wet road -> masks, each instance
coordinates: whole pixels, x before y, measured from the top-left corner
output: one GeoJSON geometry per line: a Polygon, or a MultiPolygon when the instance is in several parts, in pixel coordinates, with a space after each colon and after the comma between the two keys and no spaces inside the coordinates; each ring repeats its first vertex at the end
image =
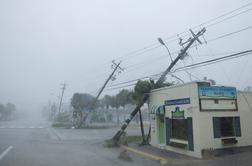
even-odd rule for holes
{"type": "MultiPolygon", "coordinates": [[[[149,160],[130,154],[132,161],[127,161],[118,159],[118,156],[122,150],[118,148],[106,148],[102,145],[104,140],[111,137],[111,135],[115,133],[116,128],[106,129],[85,129],[80,130],[70,129],[57,129],[51,128],[49,124],[44,122],[36,123],[20,121],[21,122],[0,122],[0,166],[25,166],[29,165],[36,166],[67,166],[71,165],[78,166],[89,166],[93,165],[97,166],[102,165],[102,166],[125,165],[150,165],[154,166],[159,164],[158,162],[149,160]]],[[[133,129],[131,133],[139,132],[133,129]]]]}

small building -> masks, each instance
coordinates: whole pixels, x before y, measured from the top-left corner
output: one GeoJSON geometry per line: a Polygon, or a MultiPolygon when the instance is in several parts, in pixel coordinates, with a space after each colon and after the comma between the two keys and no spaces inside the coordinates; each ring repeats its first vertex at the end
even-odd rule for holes
{"type": "Polygon", "coordinates": [[[149,103],[149,108],[151,128],[151,140],[150,144],[156,147],[195,157],[201,158],[204,150],[220,149],[225,148],[247,146],[252,145],[252,92],[237,92],[235,87],[217,86],[211,86],[209,82],[192,82],[186,84],[173,86],[152,90],[150,94],[149,103]]]}

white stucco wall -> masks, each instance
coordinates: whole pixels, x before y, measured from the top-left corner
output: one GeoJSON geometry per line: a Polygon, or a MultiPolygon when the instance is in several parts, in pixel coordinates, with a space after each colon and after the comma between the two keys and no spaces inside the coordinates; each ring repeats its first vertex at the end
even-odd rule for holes
{"type": "MultiPolygon", "coordinates": [[[[165,146],[165,149],[192,156],[197,157],[201,157],[201,151],[199,151],[200,147],[199,148],[200,143],[199,136],[199,126],[197,121],[196,121],[198,114],[195,112],[198,112],[199,107],[198,102],[198,97],[196,89],[197,89],[197,84],[195,83],[191,83],[183,86],[176,86],[164,88],[152,91],[149,102],[149,108],[150,108],[154,105],[164,105],[164,101],[166,100],[170,100],[184,98],[190,98],[191,103],[189,104],[181,105],[179,106],[181,110],[184,110],[185,116],[185,118],[190,117],[192,117],[193,121],[193,125],[194,145],[194,151],[190,151],[170,146],[165,146]]],[[[152,131],[151,140],[151,145],[158,147],[159,147],[158,141],[157,128],[156,122],[157,121],[153,120],[151,122],[154,127],[155,125],[155,132],[152,131]]],[[[174,111],[176,106],[166,106],[165,109],[165,116],[171,118],[171,111],[174,111]]],[[[156,115],[150,115],[153,117],[156,115]]]]}
{"type": "Polygon", "coordinates": [[[238,91],[237,96],[238,111],[226,111],[204,112],[200,112],[198,122],[199,120],[200,130],[200,144],[201,149],[217,149],[231,147],[229,146],[223,146],[221,143],[221,138],[216,138],[214,139],[213,131],[213,127],[212,120],[213,116],[218,117],[238,116],[240,117],[241,129],[241,133],[242,133],[241,137],[237,137],[235,138],[239,141],[236,145],[232,145],[232,147],[237,146],[245,146],[252,145],[252,97],[252,93],[244,92],[243,93],[239,92],[238,91]],[[249,103],[251,108],[249,108],[248,102],[249,103]],[[248,103],[246,102],[245,98],[247,99],[248,103]]]}
{"type": "MultiPolygon", "coordinates": [[[[165,146],[165,149],[188,155],[201,158],[201,149],[214,149],[225,148],[229,146],[223,146],[221,142],[221,138],[214,138],[213,133],[213,117],[218,117],[239,116],[241,125],[241,137],[236,137],[238,142],[235,146],[245,146],[252,145],[252,92],[238,92],[237,97],[238,111],[199,111],[199,103],[198,90],[197,83],[190,83],[182,86],[176,86],[163,88],[152,91],[150,95],[149,104],[149,109],[154,105],[158,106],[163,105],[165,100],[179,99],[182,98],[190,98],[191,104],[179,105],[180,109],[185,111],[185,118],[189,117],[193,117],[193,125],[194,147],[194,151],[190,151],[174,147],[169,146],[165,146]]],[[[159,147],[158,140],[156,119],[155,114],[151,114],[151,123],[152,127],[151,138],[151,145],[159,147]]],[[[171,117],[171,111],[175,110],[176,105],[172,106],[165,106],[165,117],[171,117]]]]}

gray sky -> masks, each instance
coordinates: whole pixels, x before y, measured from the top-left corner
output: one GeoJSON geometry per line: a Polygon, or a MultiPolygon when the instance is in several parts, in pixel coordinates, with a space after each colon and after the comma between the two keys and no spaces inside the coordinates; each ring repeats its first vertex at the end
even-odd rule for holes
{"type": "MultiPolygon", "coordinates": [[[[141,54],[131,54],[131,56],[123,56],[126,54],[153,44],[157,44],[157,37],[165,38],[177,34],[211,19],[251,2],[251,0],[195,0],[191,1],[181,0],[172,1],[158,0],[129,0],[125,1],[113,0],[100,1],[96,0],[88,1],[76,0],[0,0],[0,103],[13,102],[21,109],[38,108],[49,101],[59,101],[57,97],[60,93],[60,85],[65,82],[68,84],[64,101],[68,103],[74,92],[86,92],[95,94],[111,71],[111,59],[122,60],[122,66],[126,71],[119,75],[114,83],[117,83],[160,72],[164,70],[169,64],[169,57],[163,46],[141,54]],[[135,66],[141,64],[140,68],[135,66]]],[[[252,84],[252,60],[251,55],[241,58],[202,68],[190,70],[193,75],[201,79],[205,76],[216,80],[218,84],[235,86],[241,89],[252,84]]],[[[185,65],[221,56],[225,53],[251,49],[252,35],[252,29],[200,46],[189,51],[190,56],[184,60],[185,65]]],[[[231,19],[207,28],[205,35],[206,41],[221,35],[250,26],[252,19],[252,10],[231,19]]],[[[175,37],[175,42],[166,43],[172,52],[180,48],[175,37]]],[[[175,73],[186,81],[191,81],[186,73],[175,73]]],[[[113,95],[117,90],[104,92],[113,95]]],[[[176,67],[183,66],[182,62],[176,67]]],[[[252,5],[244,9],[250,9],[252,5]]]]}

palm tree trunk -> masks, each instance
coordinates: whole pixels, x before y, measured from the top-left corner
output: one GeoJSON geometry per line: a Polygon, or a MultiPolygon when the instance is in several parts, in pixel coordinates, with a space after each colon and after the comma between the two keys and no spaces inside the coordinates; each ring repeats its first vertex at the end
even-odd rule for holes
{"type": "Polygon", "coordinates": [[[141,109],[139,109],[139,113],[140,125],[142,137],[142,141],[141,145],[146,145],[145,133],[144,132],[143,122],[142,118],[141,109]]]}

